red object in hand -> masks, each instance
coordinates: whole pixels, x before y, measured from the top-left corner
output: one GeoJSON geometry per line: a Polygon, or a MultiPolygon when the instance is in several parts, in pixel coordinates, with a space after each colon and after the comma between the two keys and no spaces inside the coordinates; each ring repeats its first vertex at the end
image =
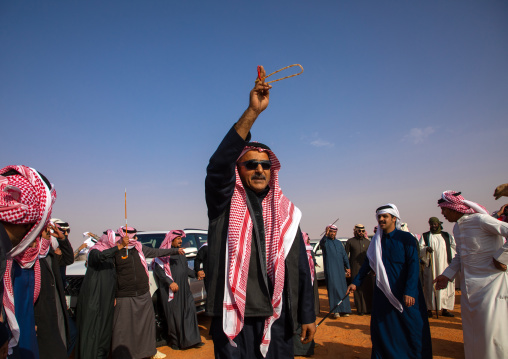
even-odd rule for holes
{"type": "Polygon", "coordinates": [[[262,79],[261,78],[260,66],[257,66],[258,78],[261,82],[262,79]]]}

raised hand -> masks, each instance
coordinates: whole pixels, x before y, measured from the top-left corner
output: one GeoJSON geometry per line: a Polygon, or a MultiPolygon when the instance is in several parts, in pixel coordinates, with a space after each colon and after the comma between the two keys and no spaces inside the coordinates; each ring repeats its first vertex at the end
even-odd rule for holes
{"type": "MultiPolygon", "coordinates": [[[[250,98],[249,107],[253,110],[259,115],[262,111],[266,109],[269,103],[269,90],[273,87],[267,84],[263,81],[256,80],[255,87],[251,90],[250,94],[250,98]]],[[[260,74],[262,79],[266,74],[265,70],[264,70],[263,66],[260,66],[260,74]]]]}
{"type": "Polygon", "coordinates": [[[48,227],[54,232],[50,232],[51,236],[52,236],[60,240],[66,239],[64,234],[60,229],[59,227],[49,222],[48,227]]]}

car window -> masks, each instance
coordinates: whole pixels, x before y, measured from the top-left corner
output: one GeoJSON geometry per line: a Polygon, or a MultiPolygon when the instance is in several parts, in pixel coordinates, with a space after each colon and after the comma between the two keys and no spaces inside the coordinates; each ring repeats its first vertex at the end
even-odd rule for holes
{"type": "Polygon", "coordinates": [[[197,247],[195,235],[193,234],[187,234],[186,232],[186,237],[182,238],[182,243],[181,247],[184,248],[197,247]]]}
{"type": "Polygon", "coordinates": [[[153,248],[159,248],[161,244],[165,237],[165,233],[159,233],[151,234],[139,233],[137,234],[138,238],[138,241],[142,243],[144,245],[153,248]]]}
{"type": "Polygon", "coordinates": [[[207,242],[207,234],[195,234],[195,235],[197,242],[197,249],[198,249],[207,242]]]}

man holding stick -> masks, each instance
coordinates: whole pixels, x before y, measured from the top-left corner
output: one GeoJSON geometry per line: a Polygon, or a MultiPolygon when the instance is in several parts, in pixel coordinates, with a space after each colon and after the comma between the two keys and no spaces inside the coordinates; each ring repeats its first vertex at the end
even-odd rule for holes
{"type": "MultiPolygon", "coordinates": [[[[207,314],[213,316],[210,332],[214,342],[215,358],[293,358],[293,333],[300,323],[302,328],[301,340],[304,344],[313,340],[315,328],[314,300],[309,265],[301,232],[299,228],[301,213],[283,194],[279,186],[278,175],[281,163],[267,145],[250,141],[250,130],[260,113],[268,107],[270,86],[258,80],[250,95],[249,107],[227,134],[210,160],[207,170],[205,189],[209,220],[208,257],[205,269],[208,294],[206,308],[207,314]]],[[[264,68],[260,67],[261,77],[265,76],[264,68]]]]}

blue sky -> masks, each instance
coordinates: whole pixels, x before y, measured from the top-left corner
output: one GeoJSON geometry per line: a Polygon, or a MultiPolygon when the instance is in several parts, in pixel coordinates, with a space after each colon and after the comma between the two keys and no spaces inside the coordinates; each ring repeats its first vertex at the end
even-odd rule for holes
{"type": "Polygon", "coordinates": [[[427,231],[427,218],[441,215],[435,204],[442,190],[461,189],[466,197],[494,211],[507,201],[494,201],[492,194],[497,185],[508,182],[505,158],[508,129],[508,2],[499,0],[360,1],[162,1],[1,1],[0,6],[0,114],[2,145],[0,165],[23,164],[39,169],[56,185],[58,196],[53,215],[71,222],[74,245],[81,241],[80,232],[118,228],[123,222],[123,189],[128,188],[129,223],[143,230],[164,230],[187,227],[207,228],[204,182],[206,162],[222,138],[246,108],[258,65],[264,65],[268,72],[299,62],[306,70],[303,75],[273,84],[269,108],[260,116],[252,131],[253,139],[269,144],[282,162],[280,180],[283,191],[303,212],[302,229],[316,239],[325,225],[339,217],[339,236],[351,236],[354,223],[363,223],[372,232],[375,208],[390,201],[396,204],[412,232],[427,231]]]}

